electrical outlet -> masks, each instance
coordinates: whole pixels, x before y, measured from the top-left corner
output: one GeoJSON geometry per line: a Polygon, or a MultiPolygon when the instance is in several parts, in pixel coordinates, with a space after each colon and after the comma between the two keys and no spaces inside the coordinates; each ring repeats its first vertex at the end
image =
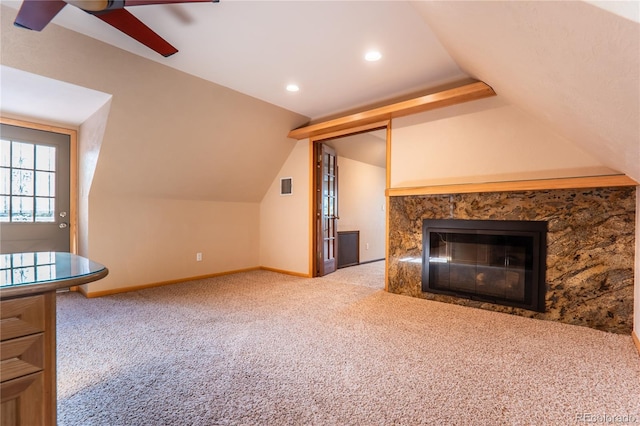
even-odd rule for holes
{"type": "Polygon", "coordinates": [[[366,250],[369,250],[369,243],[366,243],[366,250]]]}
{"type": "Polygon", "coordinates": [[[196,261],[202,261],[203,258],[202,253],[198,252],[197,254],[196,252],[196,261]]]}

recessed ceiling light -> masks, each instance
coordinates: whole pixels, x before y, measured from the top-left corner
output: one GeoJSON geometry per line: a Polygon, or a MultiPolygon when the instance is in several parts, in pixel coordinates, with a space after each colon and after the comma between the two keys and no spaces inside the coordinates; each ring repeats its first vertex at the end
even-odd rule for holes
{"type": "Polygon", "coordinates": [[[298,92],[300,89],[298,85],[294,84],[289,84],[286,86],[286,90],[290,92],[298,92]]]}
{"type": "Polygon", "coordinates": [[[370,51],[365,54],[365,60],[370,62],[374,62],[380,60],[382,56],[382,54],[378,51],[370,51]]]}

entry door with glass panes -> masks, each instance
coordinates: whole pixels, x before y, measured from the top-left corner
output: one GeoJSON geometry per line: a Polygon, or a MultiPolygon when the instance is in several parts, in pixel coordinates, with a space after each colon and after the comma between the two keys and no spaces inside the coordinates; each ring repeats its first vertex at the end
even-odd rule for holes
{"type": "Polygon", "coordinates": [[[55,251],[70,252],[69,210],[70,204],[70,173],[69,169],[70,139],[68,135],[2,124],[0,134],[0,253],[55,251]]]}

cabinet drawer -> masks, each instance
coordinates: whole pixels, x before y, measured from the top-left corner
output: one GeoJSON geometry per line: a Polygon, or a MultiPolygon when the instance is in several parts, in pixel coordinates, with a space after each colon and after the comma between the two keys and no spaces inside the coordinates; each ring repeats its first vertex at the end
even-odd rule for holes
{"type": "Polygon", "coordinates": [[[49,424],[45,418],[45,406],[43,397],[44,391],[44,377],[43,373],[36,373],[31,375],[5,382],[0,385],[1,400],[0,419],[0,424],[8,426],[31,425],[29,426],[49,424]]]}
{"type": "Polygon", "coordinates": [[[0,343],[0,381],[3,382],[40,371],[44,368],[44,334],[38,334],[4,341],[0,343]]]}
{"type": "Polygon", "coordinates": [[[14,338],[42,332],[45,330],[45,295],[37,295],[28,297],[5,300],[0,302],[0,333],[2,341],[14,338]]]}

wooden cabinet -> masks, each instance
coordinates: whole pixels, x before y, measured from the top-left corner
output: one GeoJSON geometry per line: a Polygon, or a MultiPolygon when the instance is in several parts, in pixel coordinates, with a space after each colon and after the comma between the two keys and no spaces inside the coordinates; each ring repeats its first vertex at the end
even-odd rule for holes
{"type": "Polygon", "coordinates": [[[5,299],[0,302],[0,393],[1,397],[0,422],[3,426],[20,425],[34,426],[39,425],[56,425],[55,322],[55,292],[5,299]]]}
{"type": "Polygon", "coordinates": [[[57,404],[56,395],[56,290],[67,288],[99,280],[108,274],[108,269],[102,265],[72,253],[56,252],[40,252],[36,253],[22,253],[0,254],[0,404],[0,426],[52,426],[56,425],[57,404]],[[46,272],[40,281],[38,271],[40,267],[46,272]]]}
{"type": "Polygon", "coordinates": [[[0,426],[7,426],[52,426],[56,425],[57,410],[56,389],[56,290],[67,288],[95,281],[107,276],[109,270],[102,265],[75,254],[62,252],[0,254],[0,409],[0,426]],[[40,267],[46,272],[40,280],[38,272],[40,267]]]}

